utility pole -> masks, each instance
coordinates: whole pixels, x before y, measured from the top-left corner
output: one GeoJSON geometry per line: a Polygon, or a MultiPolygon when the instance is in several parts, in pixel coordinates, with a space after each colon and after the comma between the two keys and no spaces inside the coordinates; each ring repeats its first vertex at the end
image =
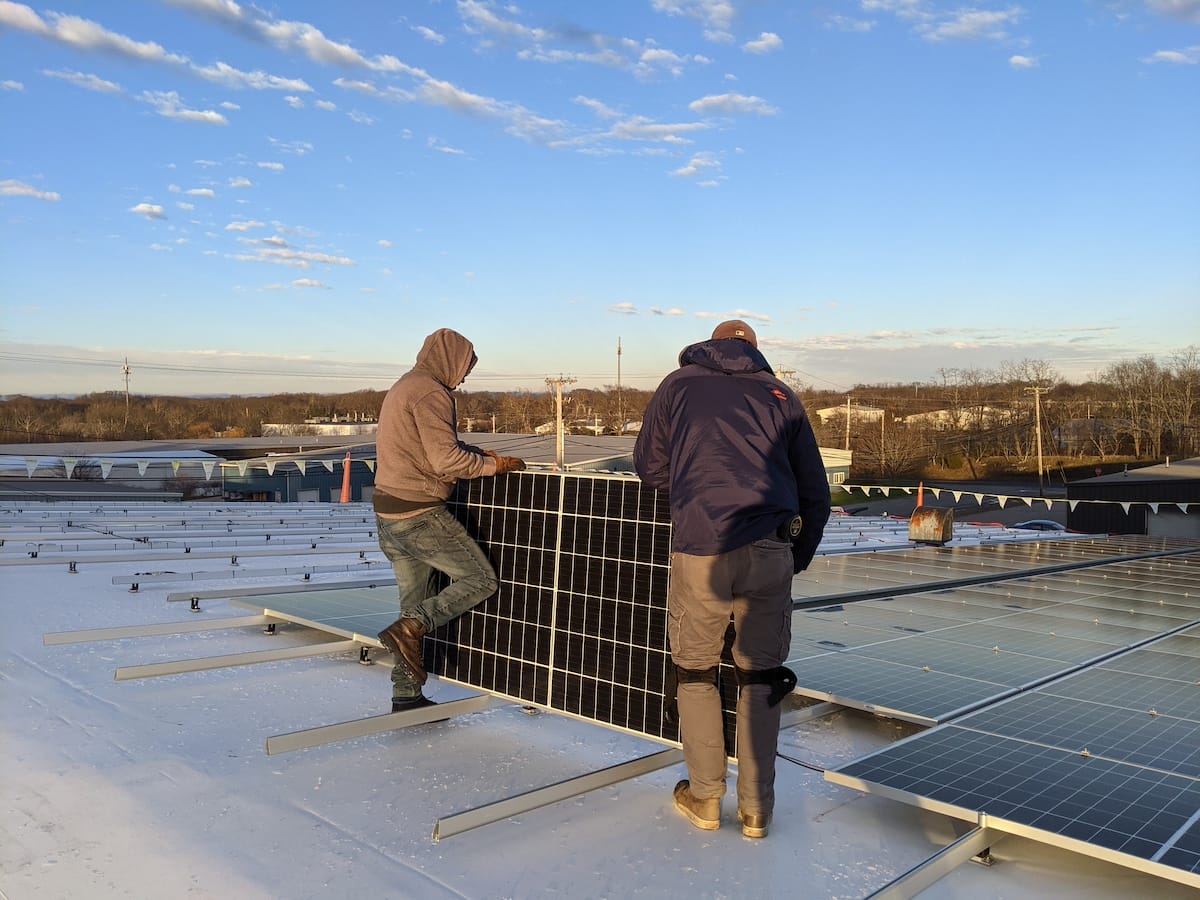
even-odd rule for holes
{"type": "Polygon", "coordinates": [[[1033,393],[1035,401],[1035,412],[1038,470],[1039,497],[1044,497],[1042,441],[1042,432],[1040,408],[1040,396],[1049,389],[1039,386],[1024,389],[1026,393],[1033,393]]]}
{"type": "Polygon", "coordinates": [[[125,416],[123,432],[127,430],[129,417],[130,405],[129,385],[131,372],[127,357],[125,356],[122,369],[125,385],[125,416]]]}
{"type": "Polygon", "coordinates": [[[618,337],[617,350],[617,398],[618,416],[617,435],[623,434],[625,425],[623,407],[621,380],[621,360],[622,350],[620,337],[618,337]]]}
{"type": "Polygon", "coordinates": [[[845,450],[850,451],[850,431],[851,409],[851,398],[849,394],[846,401],[845,444],[845,450]]]}
{"type": "Polygon", "coordinates": [[[559,379],[546,379],[547,385],[554,387],[556,394],[556,465],[560,470],[564,468],[565,452],[565,432],[562,412],[563,400],[562,386],[575,383],[576,379],[572,378],[566,378],[560,375],[559,379]]]}
{"type": "Polygon", "coordinates": [[[885,413],[882,409],[880,412],[880,442],[879,453],[880,475],[881,481],[885,476],[885,462],[884,439],[885,413]]]}

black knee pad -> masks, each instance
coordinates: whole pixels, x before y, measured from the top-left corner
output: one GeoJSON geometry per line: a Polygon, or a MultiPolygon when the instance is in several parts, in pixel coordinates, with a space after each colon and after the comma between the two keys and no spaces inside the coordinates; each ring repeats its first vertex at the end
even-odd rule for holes
{"type": "Polygon", "coordinates": [[[795,687],[797,683],[797,677],[794,672],[785,666],[779,666],[766,670],[746,670],[739,667],[735,667],[736,676],[739,687],[754,684],[767,684],[771,688],[768,698],[768,706],[773,707],[779,704],[795,687]]]}
{"type": "Polygon", "coordinates": [[[668,723],[673,725],[678,724],[678,706],[677,701],[678,685],[684,683],[711,683],[719,689],[719,666],[698,670],[682,668],[672,663],[668,667],[666,675],[666,683],[664,695],[664,718],[668,723]]]}

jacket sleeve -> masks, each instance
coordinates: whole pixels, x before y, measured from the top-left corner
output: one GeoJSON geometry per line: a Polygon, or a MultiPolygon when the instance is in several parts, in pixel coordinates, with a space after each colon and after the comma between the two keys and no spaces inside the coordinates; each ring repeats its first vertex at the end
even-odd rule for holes
{"type": "Polygon", "coordinates": [[[445,391],[432,391],[418,401],[414,418],[424,454],[431,468],[431,473],[443,481],[478,478],[488,473],[489,467],[494,474],[494,463],[490,467],[491,460],[480,452],[473,452],[459,441],[454,420],[454,406],[451,396],[445,391]]]}
{"type": "Polygon", "coordinates": [[[642,425],[635,443],[633,458],[635,470],[643,482],[649,486],[661,490],[669,489],[670,482],[670,435],[669,404],[666,399],[666,391],[661,384],[651,397],[644,414],[642,425]]]}
{"type": "Polygon", "coordinates": [[[802,520],[801,535],[793,543],[794,569],[797,573],[807,568],[814,556],[823,534],[824,528],[830,516],[830,494],[827,476],[816,439],[807,415],[801,410],[799,423],[792,437],[789,453],[789,457],[796,480],[797,488],[798,510],[802,520]]]}

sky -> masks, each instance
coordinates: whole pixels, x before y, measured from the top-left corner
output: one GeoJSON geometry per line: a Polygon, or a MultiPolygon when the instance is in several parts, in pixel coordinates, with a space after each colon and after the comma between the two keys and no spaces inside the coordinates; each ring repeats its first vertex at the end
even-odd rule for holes
{"type": "Polygon", "coordinates": [[[546,391],[548,378],[573,386],[653,388],[677,363],[678,352],[730,317],[749,322],[774,369],[818,390],[848,390],[856,384],[930,382],[1028,360],[1047,362],[1064,379],[1081,383],[1122,358],[1171,356],[1200,342],[1200,0],[1058,0],[1054,3],[922,0],[616,0],[606,3],[415,0],[403,3],[176,1],[0,3],[0,395],[90,393],[242,394],[383,389],[410,367],[426,334],[450,326],[474,341],[480,362],[464,389],[546,391]]]}

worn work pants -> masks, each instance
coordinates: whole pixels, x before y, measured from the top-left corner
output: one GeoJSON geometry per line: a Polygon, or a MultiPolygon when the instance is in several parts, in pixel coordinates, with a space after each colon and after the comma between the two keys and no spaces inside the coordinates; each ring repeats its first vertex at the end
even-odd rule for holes
{"type": "MultiPolygon", "coordinates": [[[[732,651],[736,666],[748,670],[768,670],[784,664],[790,649],[793,565],[790,545],[769,537],[723,554],[705,557],[673,552],[668,597],[670,647],[676,666],[701,671],[718,664],[731,615],[736,633],[732,651]]],[[[738,809],[747,814],[772,814],[774,805],[775,759],[782,706],[768,707],[769,684],[751,684],[741,688],[737,706],[738,809]]],[[[720,798],[726,790],[726,758],[719,692],[713,683],[681,682],[678,687],[678,706],[682,745],[693,795],[701,799],[720,798]]]]}
{"type": "MultiPolygon", "coordinates": [[[[458,520],[445,507],[435,507],[416,516],[400,519],[376,518],[380,548],[393,566],[400,599],[400,616],[419,620],[429,632],[456,618],[495,592],[498,586],[496,574],[486,555],[458,520]],[[451,578],[451,583],[441,591],[433,592],[438,571],[451,578]]],[[[397,663],[392,670],[393,698],[410,698],[421,694],[421,686],[413,680],[406,667],[397,663]]]]}

